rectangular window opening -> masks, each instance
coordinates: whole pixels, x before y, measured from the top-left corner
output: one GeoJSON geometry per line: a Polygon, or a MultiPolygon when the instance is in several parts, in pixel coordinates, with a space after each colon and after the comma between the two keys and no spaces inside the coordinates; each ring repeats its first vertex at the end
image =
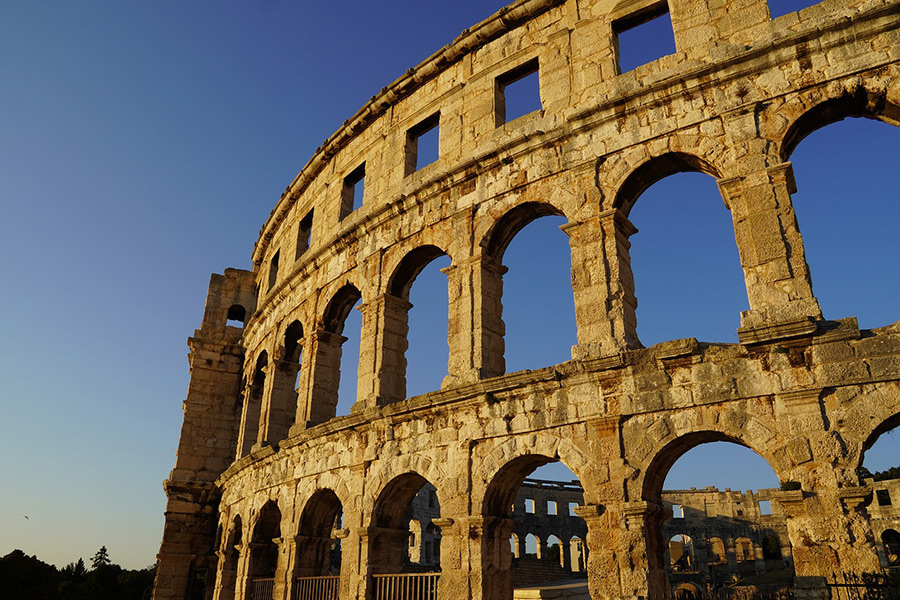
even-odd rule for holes
{"type": "Polygon", "coordinates": [[[312,226],[314,211],[312,208],[300,222],[298,231],[296,251],[295,256],[295,260],[300,258],[310,246],[311,240],[312,226]]]}
{"type": "Polygon", "coordinates": [[[344,178],[342,192],[341,215],[341,220],[362,206],[365,186],[365,163],[363,163],[344,178]]]}
{"type": "Polygon", "coordinates": [[[538,59],[535,58],[497,78],[495,88],[495,117],[496,127],[530,113],[542,110],[538,59]]]}
{"type": "Polygon", "coordinates": [[[624,73],[668,55],[676,52],[673,28],[667,2],[661,2],[651,5],[626,17],[613,22],[617,59],[618,73],[624,73]]]}
{"type": "Polygon", "coordinates": [[[877,502],[879,506],[887,506],[892,505],[890,494],[888,489],[880,489],[876,490],[876,494],[877,502]]]}
{"type": "Polygon", "coordinates": [[[440,113],[437,112],[407,131],[405,169],[405,175],[407,176],[437,160],[439,156],[439,129],[440,113]]]}
{"type": "Polygon", "coordinates": [[[677,504],[673,504],[672,508],[673,514],[673,518],[684,518],[684,509],[683,505],[677,504]]]}
{"type": "Polygon", "coordinates": [[[575,509],[578,505],[576,502],[569,502],[568,505],[569,512],[569,516],[577,516],[575,509]]]}
{"type": "Polygon", "coordinates": [[[768,5],[771,19],[775,19],[781,16],[807,8],[814,5],[818,4],[821,0],[768,0],[768,5]]]}
{"type": "Polygon", "coordinates": [[[554,515],[554,516],[558,514],[557,502],[554,500],[547,500],[547,514],[550,515],[554,515]]]}
{"type": "Polygon", "coordinates": [[[268,276],[268,282],[267,291],[271,290],[274,286],[277,280],[278,274],[279,259],[280,251],[276,251],[272,258],[270,262],[268,276]]]}
{"type": "Polygon", "coordinates": [[[534,514],[535,512],[535,503],[533,499],[529,498],[525,500],[525,512],[529,514],[534,514]]]}
{"type": "Polygon", "coordinates": [[[761,500],[763,501],[759,501],[759,506],[760,514],[764,516],[767,515],[771,515],[772,513],[771,505],[770,501],[766,500],[761,500]]]}

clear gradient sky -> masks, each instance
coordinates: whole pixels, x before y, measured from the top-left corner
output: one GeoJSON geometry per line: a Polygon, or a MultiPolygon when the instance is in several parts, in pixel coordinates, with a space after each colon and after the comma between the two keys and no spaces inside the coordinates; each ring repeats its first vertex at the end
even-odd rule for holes
{"type": "MultiPolygon", "coordinates": [[[[322,141],[373,94],[473,24],[499,9],[506,0],[309,2],[305,0],[36,2],[14,0],[0,4],[0,246],[2,329],[0,336],[0,556],[16,548],[61,566],[108,546],[112,560],[132,569],[153,563],[161,539],[165,501],[161,483],[173,466],[188,378],[186,338],[199,326],[210,273],[230,267],[248,268],[255,236],[284,189],[322,141]]],[[[829,318],[857,315],[865,328],[897,320],[898,130],[880,123],[852,120],[822,130],[802,143],[793,158],[800,192],[794,196],[818,295],[829,318]]],[[[710,177],[686,173],[659,182],[638,201],[631,218],[641,231],[632,238],[641,336],[646,344],[689,335],[708,341],[732,341],[746,300],[729,217],[710,177]]],[[[556,228],[562,221],[547,218],[528,226],[508,249],[504,299],[509,371],[568,360],[574,333],[565,236],[556,228]]],[[[446,283],[435,264],[424,271],[412,290],[410,393],[436,388],[446,369],[446,283]]],[[[775,484],[766,466],[723,451],[703,454],[701,446],[671,471],[668,487],[717,485],[743,489],[775,484]],[[722,476],[748,473],[736,484],[722,476]]],[[[894,447],[870,452],[874,470],[896,464],[900,452],[894,447]]]]}

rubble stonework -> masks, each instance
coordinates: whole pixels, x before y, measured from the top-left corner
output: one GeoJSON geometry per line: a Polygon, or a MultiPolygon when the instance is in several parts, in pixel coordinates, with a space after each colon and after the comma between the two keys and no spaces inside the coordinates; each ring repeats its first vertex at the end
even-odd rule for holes
{"type": "Polygon", "coordinates": [[[900,423],[900,324],[862,332],[851,315],[822,315],[813,290],[793,205],[792,150],[811,131],[851,115],[900,124],[900,0],[830,0],[771,20],[766,0],[519,0],[458,38],[375,96],[318,149],[275,206],[252,252],[253,271],[229,269],[212,277],[202,325],[189,340],[191,376],[176,464],[165,484],[168,500],[154,599],[248,599],[250,587],[267,578],[274,598],[292,598],[300,577],[327,576],[329,547],[341,539],[340,599],[371,599],[377,575],[403,572],[409,535],[404,510],[423,484],[433,484],[440,503],[439,598],[511,599],[511,506],[520,483],[535,467],[560,459],[584,486],[584,504],[575,510],[586,522],[587,571],[592,598],[663,598],[667,593],[662,485],[669,467],[691,447],[714,440],[744,444],[766,459],[782,482],[796,482],[798,489],[771,494],[786,523],[800,595],[823,595],[825,579],[879,569],[876,539],[866,514],[873,490],[856,476],[864,452],[882,432],[900,423]],[[630,210],[647,186],[678,171],[699,171],[714,177],[731,215],[749,302],[734,344],[705,344],[690,337],[643,348],[636,332],[634,284],[629,260],[630,210]],[[577,340],[569,362],[531,371],[505,374],[502,309],[502,253],[521,227],[544,215],[563,215],[571,249],[577,340]],[[409,286],[424,266],[440,255],[449,255],[449,372],[439,391],[408,399],[404,380],[409,286]],[[678,52],[620,75],[616,34],[668,7],[678,52]],[[350,416],[335,417],[344,318],[360,298],[362,319],[357,401],[350,416]],[[503,84],[537,67],[542,109],[505,123],[503,84]],[[437,121],[441,156],[432,164],[415,171],[415,135],[437,121]],[[354,184],[364,175],[362,206],[354,211],[354,184]]]}

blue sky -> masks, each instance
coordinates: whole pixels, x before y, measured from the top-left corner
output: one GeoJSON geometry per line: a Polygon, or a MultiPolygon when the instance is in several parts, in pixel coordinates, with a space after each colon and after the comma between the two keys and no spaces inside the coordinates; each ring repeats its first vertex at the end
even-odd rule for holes
{"type": "MultiPolygon", "coordinates": [[[[13,2],[0,3],[0,261],[6,281],[0,288],[2,307],[0,429],[0,555],[17,548],[59,565],[90,556],[104,544],[115,562],[137,569],[153,562],[161,537],[165,502],[161,482],[173,466],[188,378],[186,338],[199,326],[209,275],[229,267],[248,268],[256,235],[284,188],[323,141],[377,91],[471,25],[503,6],[503,0],[468,0],[424,5],[411,1],[307,3],[267,0],[244,2],[13,2]]],[[[817,292],[828,317],[858,315],[862,326],[884,325],[897,318],[890,301],[897,296],[896,236],[898,131],[880,123],[852,122],[821,131],[800,145],[794,160],[799,188],[796,200],[817,292]]],[[[641,335],[646,343],[690,335],[713,341],[731,341],[746,300],[727,213],[710,179],[691,174],[671,177],[646,192],[631,215],[641,232],[633,237],[641,335]],[[681,252],[690,269],[669,269],[670,257],[681,252]],[[713,286],[715,300],[704,305],[700,286],[713,286]]],[[[527,227],[508,249],[505,308],[509,371],[567,360],[574,335],[566,242],[556,220],[547,218],[527,227]]],[[[411,338],[411,394],[436,387],[446,370],[446,288],[436,265],[423,272],[412,291],[411,338]]]]}

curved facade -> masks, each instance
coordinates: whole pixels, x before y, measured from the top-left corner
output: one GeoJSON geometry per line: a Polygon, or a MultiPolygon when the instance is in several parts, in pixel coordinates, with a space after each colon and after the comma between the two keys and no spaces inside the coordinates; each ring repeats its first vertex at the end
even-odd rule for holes
{"type": "Polygon", "coordinates": [[[836,574],[878,570],[877,544],[864,513],[873,493],[856,475],[863,453],[880,433],[900,423],[900,324],[863,332],[849,315],[823,315],[815,298],[792,203],[791,151],[811,131],[848,116],[864,116],[900,125],[900,0],[830,0],[772,20],[766,0],[620,0],[520,0],[471,29],[381,92],[324,143],[278,201],[253,250],[253,270],[213,275],[202,324],[189,341],[191,377],[176,465],[165,485],[169,500],[154,597],[158,600],[203,597],[225,600],[249,598],[260,581],[277,598],[295,598],[312,579],[337,589],[342,600],[375,598],[379,576],[408,572],[406,508],[425,483],[433,484],[439,505],[440,577],[433,577],[437,598],[510,599],[511,506],[520,483],[535,467],[559,459],[575,472],[583,487],[589,585],[592,598],[662,598],[667,592],[661,484],[674,461],[699,443],[724,439],[747,446],[765,458],[782,481],[799,482],[799,489],[773,495],[786,518],[799,589],[816,596],[836,574]],[[629,262],[630,210],[645,188],[681,170],[714,176],[733,221],[750,309],[742,314],[738,344],[706,344],[690,337],[643,348],[636,331],[634,283],[629,262]],[[571,361],[532,371],[505,374],[502,263],[506,246],[526,224],[544,215],[562,215],[570,245],[577,338],[571,361]],[[409,287],[430,260],[448,255],[450,363],[441,390],[413,398],[405,395],[409,287]],[[677,52],[620,74],[618,35],[668,10],[677,52]],[[357,400],[349,416],[335,417],[344,319],[361,298],[362,323],[357,400]],[[537,73],[541,109],[508,121],[505,90],[522,77],[537,73]],[[418,136],[438,127],[439,158],[417,169],[418,136]],[[331,560],[338,540],[341,559],[331,560]]]}

